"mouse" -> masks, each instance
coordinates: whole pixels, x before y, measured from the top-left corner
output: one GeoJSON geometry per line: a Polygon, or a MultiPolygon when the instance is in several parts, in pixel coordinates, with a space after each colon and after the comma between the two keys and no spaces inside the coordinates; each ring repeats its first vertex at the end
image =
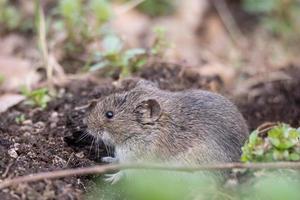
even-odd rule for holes
{"type": "MultiPolygon", "coordinates": [[[[154,162],[189,166],[214,163],[235,162],[240,160],[241,148],[249,134],[247,125],[242,115],[238,109],[230,100],[223,96],[213,92],[197,89],[192,89],[174,92],[160,89],[155,83],[145,80],[139,80],[130,90],[111,94],[100,99],[94,102],[86,118],[87,130],[93,137],[100,138],[105,145],[115,147],[114,157],[110,156],[103,158],[103,161],[111,163],[119,163],[154,162]]],[[[107,177],[107,181],[116,182],[123,176],[121,171],[107,177]]]]}

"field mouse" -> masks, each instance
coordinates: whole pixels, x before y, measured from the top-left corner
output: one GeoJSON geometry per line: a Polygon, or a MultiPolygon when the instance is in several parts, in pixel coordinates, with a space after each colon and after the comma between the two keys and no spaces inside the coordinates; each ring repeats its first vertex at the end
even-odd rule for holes
{"type": "MultiPolygon", "coordinates": [[[[185,165],[191,165],[209,163],[218,163],[239,161],[241,152],[241,148],[248,136],[248,129],[244,119],[234,104],[221,95],[206,91],[200,90],[192,90],[177,92],[164,91],[158,88],[154,83],[144,80],[139,80],[131,90],[119,93],[112,94],[101,99],[93,105],[89,114],[86,119],[88,132],[97,138],[101,138],[105,145],[115,146],[115,158],[109,157],[103,159],[109,162],[117,161],[120,163],[143,162],[154,161],[166,163],[173,163],[185,165]]],[[[109,180],[114,182],[120,178],[120,171],[116,175],[112,175],[109,180]]]]}

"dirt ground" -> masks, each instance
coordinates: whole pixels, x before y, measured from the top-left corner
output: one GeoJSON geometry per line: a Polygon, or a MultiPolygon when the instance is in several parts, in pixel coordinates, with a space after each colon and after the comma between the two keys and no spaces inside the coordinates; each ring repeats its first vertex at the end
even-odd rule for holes
{"type": "MultiPolygon", "coordinates": [[[[60,88],[61,97],[51,101],[46,110],[32,109],[21,104],[0,115],[0,171],[3,179],[43,171],[49,171],[57,169],[90,166],[100,162],[100,157],[105,155],[105,149],[100,146],[98,150],[92,143],[92,138],[81,138],[85,128],[81,120],[85,116],[86,106],[91,100],[121,90],[112,84],[111,80],[104,80],[101,84],[90,81],[75,81],[70,83],[64,88],[60,88]],[[27,119],[20,125],[15,122],[15,118],[23,113],[27,119]]],[[[295,66],[282,71],[290,76],[290,80],[279,80],[272,82],[263,82],[253,85],[246,91],[238,96],[231,94],[225,94],[235,101],[246,119],[251,130],[264,122],[277,121],[290,123],[295,126],[300,126],[300,69],[295,66]]],[[[21,184],[12,188],[0,191],[1,199],[82,199],[87,187],[93,183],[93,176],[73,177],[27,184],[21,184]]],[[[182,76],[183,67],[177,65],[165,64],[162,70],[158,72],[155,65],[147,68],[138,74],[141,77],[157,82],[161,88],[174,91],[192,88],[200,88],[209,89],[209,84],[218,84],[220,89],[223,85],[218,77],[205,77],[197,76],[191,81],[190,77],[182,76]]]]}

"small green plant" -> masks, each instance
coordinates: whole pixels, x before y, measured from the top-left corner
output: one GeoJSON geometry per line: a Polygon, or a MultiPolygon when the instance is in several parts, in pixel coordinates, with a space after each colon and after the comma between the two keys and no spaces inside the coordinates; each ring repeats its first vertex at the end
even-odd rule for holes
{"type": "Polygon", "coordinates": [[[243,6],[245,10],[251,13],[258,14],[262,16],[262,21],[265,26],[274,33],[278,35],[283,36],[289,37],[293,33],[297,33],[300,21],[299,18],[300,6],[300,2],[297,0],[269,0],[265,1],[257,0],[243,0],[243,6]]]}
{"type": "Polygon", "coordinates": [[[26,119],[25,115],[23,114],[20,115],[15,118],[15,122],[18,124],[22,124],[26,119]]]}
{"type": "Polygon", "coordinates": [[[91,40],[95,37],[100,35],[102,25],[110,19],[112,15],[112,9],[109,2],[106,0],[90,0],[86,2],[82,0],[63,0],[59,1],[58,8],[58,14],[61,18],[63,20],[56,23],[57,27],[64,28],[66,29],[68,36],[69,46],[71,44],[82,43],[82,41],[87,41],[91,40]],[[91,16],[93,16],[95,20],[91,20],[91,16]]]}
{"type": "Polygon", "coordinates": [[[300,160],[300,144],[299,140],[300,136],[300,128],[297,129],[293,128],[286,124],[282,123],[274,127],[267,132],[267,137],[261,137],[258,130],[253,131],[250,136],[248,141],[246,143],[242,148],[243,153],[241,159],[242,162],[258,162],[281,161],[296,161],[300,160]]]}
{"type": "Polygon", "coordinates": [[[118,36],[109,34],[104,38],[103,43],[103,52],[96,52],[95,59],[98,63],[92,66],[91,66],[90,70],[95,70],[103,68],[107,68],[118,69],[120,70],[120,77],[125,77],[132,73],[136,71],[146,63],[147,54],[145,49],[135,48],[137,49],[124,49],[123,44],[121,40],[118,36]]]}
{"type": "Polygon", "coordinates": [[[0,24],[2,24],[6,26],[6,27],[9,31],[12,30],[16,29],[20,24],[21,20],[21,16],[20,14],[14,6],[10,5],[8,1],[6,0],[0,0],[0,24]]]}
{"type": "Polygon", "coordinates": [[[300,184],[299,177],[299,171],[278,169],[278,170],[267,171],[265,170],[259,172],[261,173],[257,173],[255,177],[251,177],[247,182],[238,185],[237,189],[235,193],[238,193],[238,199],[249,200],[261,200],[265,199],[280,200],[284,199],[295,200],[299,199],[300,192],[299,191],[300,184]]]}
{"type": "Polygon", "coordinates": [[[27,87],[21,87],[21,92],[27,99],[25,103],[30,105],[39,107],[43,109],[45,109],[46,108],[49,101],[50,101],[50,97],[48,93],[48,89],[46,88],[42,88],[30,91],[27,87]]]}
{"type": "Polygon", "coordinates": [[[103,46],[103,52],[96,52],[94,60],[97,62],[89,68],[93,71],[103,68],[110,68],[110,72],[115,69],[118,69],[120,72],[120,78],[125,77],[137,71],[147,63],[149,59],[153,57],[157,57],[162,58],[164,55],[166,50],[171,45],[167,41],[166,34],[166,30],[161,27],[157,27],[153,30],[155,35],[154,42],[148,50],[143,48],[132,48],[128,49],[124,48],[124,45],[122,41],[118,36],[113,34],[109,34],[105,36],[102,42],[103,46]]]}

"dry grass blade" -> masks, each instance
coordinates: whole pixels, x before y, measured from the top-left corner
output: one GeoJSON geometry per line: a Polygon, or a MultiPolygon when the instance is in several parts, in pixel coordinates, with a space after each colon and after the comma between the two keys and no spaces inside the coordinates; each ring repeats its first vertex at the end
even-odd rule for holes
{"type": "Polygon", "coordinates": [[[47,78],[49,89],[53,88],[52,84],[53,74],[53,67],[50,63],[49,59],[49,55],[47,43],[46,38],[47,33],[46,32],[45,17],[41,4],[40,0],[36,0],[36,26],[38,27],[36,27],[38,35],[38,44],[40,48],[42,55],[43,60],[46,71],[47,78]]]}
{"type": "Polygon", "coordinates": [[[276,126],[280,125],[278,124],[280,123],[272,122],[267,122],[262,124],[256,129],[258,130],[258,134],[264,137],[267,135],[267,132],[276,126]]]}

